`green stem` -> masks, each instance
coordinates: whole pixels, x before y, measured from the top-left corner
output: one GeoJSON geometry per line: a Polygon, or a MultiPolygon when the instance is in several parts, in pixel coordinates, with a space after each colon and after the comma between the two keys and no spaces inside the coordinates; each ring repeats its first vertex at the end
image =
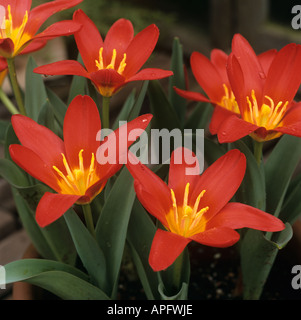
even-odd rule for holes
{"type": "Polygon", "coordinates": [[[26,112],[25,107],[23,102],[23,98],[17,79],[16,71],[15,67],[14,58],[8,58],[7,61],[10,78],[12,87],[16,100],[18,106],[21,114],[26,115],[26,112]]]}
{"type": "Polygon", "coordinates": [[[173,270],[173,286],[179,290],[180,290],[182,284],[181,282],[182,278],[182,274],[183,262],[184,253],[182,252],[175,261],[174,263],[173,270]]]}
{"type": "Polygon", "coordinates": [[[263,142],[254,141],[254,155],[258,165],[260,165],[262,158],[263,142]]]}
{"type": "Polygon", "coordinates": [[[104,97],[103,95],[102,104],[102,128],[109,128],[110,123],[109,120],[109,113],[110,97],[104,97]]]}
{"type": "Polygon", "coordinates": [[[3,103],[10,113],[14,114],[18,114],[20,112],[17,109],[5,93],[1,87],[0,88],[0,98],[3,103]]]}
{"type": "Polygon", "coordinates": [[[92,214],[91,208],[90,204],[84,204],[86,205],[82,205],[83,210],[86,223],[86,225],[89,231],[94,238],[96,237],[94,226],[92,214]]]}

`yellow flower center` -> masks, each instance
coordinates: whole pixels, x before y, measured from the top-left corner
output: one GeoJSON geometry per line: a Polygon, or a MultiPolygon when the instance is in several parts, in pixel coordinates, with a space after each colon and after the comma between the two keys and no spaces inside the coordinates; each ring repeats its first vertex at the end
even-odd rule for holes
{"type": "Polygon", "coordinates": [[[116,49],[113,49],[111,61],[107,66],[104,65],[103,56],[103,47],[101,47],[99,51],[99,61],[95,60],[96,65],[98,69],[98,70],[109,69],[113,69],[117,71],[120,75],[122,75],[126,66],[126,55],[124,52],[123,58],[119,65],[118,69],[115,69],[116,59],[117,54],[116,49]]]}
{"type": "Polygon", "coordinates": [[[185,189],[183,202],[182,206],[178,206],[175,195],[173,190],[171,188],[171,197],[173,206],[169,213],[167,214],[166,219],[168,223],[168,229],[172,232],[180,235],[184,237],[190,237],[194,235],[204,231],[207,221],[204,215],[209,209],[208,205],[199,210],[198,209],[200,201],[206,191],[205,189],[199,194],[193,206],[188,205],[188,200],[190,183],[187,183],[185,189]]]}
{"type": "Polygon", "coordinates": [[[231,89],[230,91],[226,85],[227,84],[223,84],[225,95],[223,96],[219,105],[226,109],[235,113],[240,114],[240,111],[234,95],[231,89]]]}
{"type": "MultiPolygon", "coordinates": [[[[79,158],[79,163],[78,168],[72,169],[70,168],[68,163],[64,154],[62,152],[63,163],[66,171],[66,175],[55,166],[52,167],[56,173],[59,177],[58,182],[62,194],[85,195],[87,189],[97,182],[99,180],[95,168],[95,157],[93,152],[91,156],[91,160],[89,168],[84,168],[83,157],[83,149],[81,149],[78,156],[79,158]]],[[[101,191],[100,189],[98,193],[101,191]]]]}
{"type": "Polygon", "coordinates": [[[19,26],[14,26],[13,21],[13,19],[11,13],[11,7],[9,4],[7,7],[7,19],[5,13],[5,8],[2,6],[0,6],[0,13],[2,10],[3,16],[2,21],[0,21],[0,38],[2,39],[9,38],[13,41],[14,45],[14,55],[15,55],[21,50],[23,46],[27,41],[31,39],[31,35],[27,34],[29,33],[24,33],[24,30],[28,21],[28,11],[26,11],[21,25],[19,26]]]}
{"type": "Polygon", "coordinates": [[[244,120],[259,126],[264,127],[268,130],[271,130],[277,127],[281,121],[287,109],[288,101],[284,103],[281,101],[275,106],[273,99],[266,95],[267,103],[265,103],[259,108],[255,94],[254,90],[252,90],[251,95],[251,100],[247,97],[248,108],[242,116],[244,120]]]}

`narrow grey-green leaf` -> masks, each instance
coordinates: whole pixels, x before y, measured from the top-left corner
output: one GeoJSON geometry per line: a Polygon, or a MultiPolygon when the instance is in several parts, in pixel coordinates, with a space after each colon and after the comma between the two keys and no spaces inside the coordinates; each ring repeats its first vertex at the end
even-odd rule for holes
{"type": "Polygon", "coordinates": [[[167,97],[160,84],[157,80],[152,80],[154,81],[150,81],[148,91],[150,102],[151,111],[154,116],[153,121],[153,127],[159,129],[165,129],[171,130],[177,128],[181,128],[181,126],[178,115],[171,105],[167,98],[167,97]]]}
{"type": "Polygon", "coordinates": [[[121,171],[113,186],[105,203],[98,221],[96,228],[96,234],[97,240],[103,250],[107,264],[111,268],[108,268],[108,275],[107,280],[111,290],[111,297],[114,297],[116,293],[118,279],[127,233],[128,224],[135,196],[135,192],[133,186],[133,178],[125,166],[121,171]]]}
{"type": "Polygon", "coordinates": [[[25,104],[25,108],[29,117],[36,121],[37,121],[39,116],[40,110],[47,100],[47,95],[45,85],[42,76],[33,72],[37,65],[32,57],[29,58],[26,69],[26,73],[25,104]]]}
{"type": "Polygon", "coordinates": [[[96,241],[74,211],[73,209],[69,209],[64,215],[66,221],[77,251],[80,258],[83,264],[90,276],[93,283],[106,292],[107,275],[107,271],[105,258],[103,253],[96,241]]]}
{"type": "Polygon", "coordinates": [[[278,142],[269,157],[265,165],[266,183],[267,205],[266,210],[272,213],[277,216],[281,209],[284,198],[292,176],[301,157],[301,140],[300,138],[288,135],[284,135],[278,142]]]}
{"type": "Polygon", "coordinates": [[[132,212],[128,228],[128,234],[127,239],[133,254],[133,258],[136,268],[144,289],[146,295],[149,300],[160,299],[160,295],[158,293],[158,285],[159,285],[157,273],[153,271],[148,262],[150,249],[156,230],[155,225],[138,200],[136,199],[134,203],[132,212]]]}
{"type": "Polygon", "coordinates": [[[241,141],[237,141],[233,143],[233,147],[238,149],[246,155],[247,165],[245,175],[243,180],[238,190],[235,195],[235,200],[242,203],[247,204],[262,210],[265,210],[266,195],[265,188],[265,180],[263,168],[258,166],[257,162],[253,154],[247,146],[241,141]]]}
{"type": "Polygon", "coordinates": [[[169,100],[172,106],[176,112],[180,122],[182,126],[185,120],[186,108],[186,104],[187,104],[186,100],[178,95],[173,88],[175,86],[180,89],[185,89],[185,76],[184,72],[183,51],[179,38],[175,37],[173,41],[171,61],[171,69],[173,72],[173,76],[169,77],[169,100]]]}

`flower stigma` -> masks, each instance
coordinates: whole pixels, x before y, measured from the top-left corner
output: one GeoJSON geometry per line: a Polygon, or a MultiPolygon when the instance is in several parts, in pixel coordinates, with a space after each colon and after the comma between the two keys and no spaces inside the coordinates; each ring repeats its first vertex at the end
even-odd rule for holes
{"type": "Polygon", "coordinates": [[[185,187],[183,202],[182,206],[178,206],[174,191],[171,189],[172,208],[166,217],[168,224],[168,229],[172,232],[180,235],[184,237],[190,237],[205,230],[205,226],[207,221],[204,215],[209,209],[208,206],[201,208],[203,209],[198,210],[199,204],[201,199],[207,190],[203,190],[198,196],[192,208],[188,203],[189,191],[190,185],[188,182],[185,187]]]}

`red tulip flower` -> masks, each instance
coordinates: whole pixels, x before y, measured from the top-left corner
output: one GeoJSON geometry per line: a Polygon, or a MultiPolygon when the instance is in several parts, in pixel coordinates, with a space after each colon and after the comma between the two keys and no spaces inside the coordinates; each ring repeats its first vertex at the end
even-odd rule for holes
{"type": "Polygon", "coordinates": [[[31,10],[32,0],[0,0],[0,54],[6,58],[11,58],[19,54],[23,54],[38,50],[39,49],[46,44],[46,41],[55,37],[69,35],[79,30],[80,24],[70,21],[61,21],[53,24],[40,33],[39,30],[42,25],[49,17],[57,12],[73,7],[83,1],[81,0],[60,0],[52,1],[40,5],[31,10]]]}
{"type": "Polygon", "coordinates": [[[85,14],[82,10],[77,10],[74,14],[74,21],[83,25],[80,31],[75,34],[75,38],[77,46],[83,60],[84,68],[79,62],[70,60],[57,62],[36,68],[33,72],[49,75],[76,75],[85,77],[91,80],[99,92],[102,96],[109,97],[116,93],[123,86],[130,82],[140,80],[151,80],[164,78],[172,75],[172,72],[159,69],[151,68],[140,70],[153,51],[158,39],[159,31],[155,25],[151,25],[143,30],[134,37],[134,31],[131,22],[125,19],[121,19],[114,23],[108,32],[104,41],[95,25],[85,14]]]}
{"type": "Polygon", "coordinates": [[[133,176],[135,189],[138,198],[147,211],[161,222],[165,229],[158,229],[154,237],[149,258],[149,262],[154,271],[159,271],[165,269],[172,264],[190,242],[195,241],[207,246],[220,247],[226,247],[235,244],[240,238],[238,232],[234,230],[247,227],[264,231],[279,231],[284,229],[284,224],[277,218],[260,210],[241,203],[229,202],[239,187],[245,174],[246,164],[245,156],[239,150],[232,150],[220,158],[214,163],[201,175],[197,159],[189,149],[178,148],[173,152],[170,162],[168,185],[142,163],[134,164],[137,159],[130,155],[127,167],[133,176]],[[188,176],[186,169],[190,171],[188,176]]]}
{"type": "MultiPolygon", "coordinates": [[[[22,115],[12,115],[12,124],[16,134],[22,145],[16,144],[10,145],[10,155],[17,164],[35,178],[46,184],[58,193],[45,192],[36,209],[36,220],[41,227],[48,225],[64,214],[74,203],[81,204],[90,203],[101,191],[104,187],[108,178],[112,176],[121,168],[122,164],[115,162],[99,164],[97,152],[101,144],[96,138],[101,127],[101,123],[97,107],[93,100],[88,96],[77,96],[71,103],[65,115],[63,131],[64,142],[50,130],[27,117],[22,115]]],[[[151,119],[152,115],[143,115],[126,124],[129,132],[136,128],[144,130],[151,119]]],[[[113,132],[118,141],[120,128],[113,132]]],[[[117,145],[110,145],[116,150],[117,160],[119,155],[117,145]]],[[[127,141],[126,150],[134,141],[127,141]]]]}
{"type": "Polygon", "coordinates": [[[249,134],[255,140],[260,142],[270,140],[285,134],[301,137],[301,103],[295,103],[294,99],[301,82],[301,46],[294,44],[287,45],[278,52],[275,55],[268,70],[266,70],[257,57],[249,43],[240,35],[236,35],[233,40],[232,48],[232,52],[229,57],[227,68],[229,80],[238,105],[240,110],[240,116],[234,115],[225,117],[223,122],[218,131],[218,137],[221,142],[230,142],[235,141],[249,134]]]}
{"type": "Polygon", "coordinates": [[[206,101],[216,105],[210,125],[211,134],[217,134],[220,142],[232,142],[250,134],[256,141],[266,141],[280,136],[284,133],[301,136],[301,104],[296,104],[293,100],[301,81],[301,46],[293,44],[288,45],[278,52],[274,50],[267,51],[257,56],[248,42],[239,33],[233,37],[232,52],[229,57],[223,52],[219,50],[213,50],[211,54],[211,60],[196,52],[191,55],[191,65],[195,78],[207,94],[208,98],[200,93],[176,89],[177,93],[185,98],[197,101],[206,101]]]}

